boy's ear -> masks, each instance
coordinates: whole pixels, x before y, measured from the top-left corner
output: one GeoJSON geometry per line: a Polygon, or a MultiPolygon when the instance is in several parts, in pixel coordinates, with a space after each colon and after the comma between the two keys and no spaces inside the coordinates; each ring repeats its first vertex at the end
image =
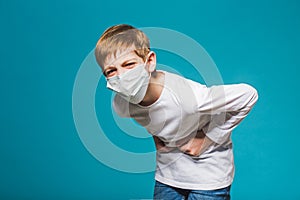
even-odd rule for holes
{"type": "Polygon", "coordinates": [[[147,65],[146,63],[148,69],[148,73],[149,72],[151,73],[155,71],[156,65],[156,56],[155,52],[151,51],[148,56],[149,56],[147,61],[147,65]]]}

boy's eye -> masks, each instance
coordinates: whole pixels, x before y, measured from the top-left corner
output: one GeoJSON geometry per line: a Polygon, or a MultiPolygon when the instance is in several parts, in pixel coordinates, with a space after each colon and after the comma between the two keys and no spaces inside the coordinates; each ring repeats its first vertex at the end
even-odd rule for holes
{"type": "Polygon", "coordinates": [[[123,66],[128,67],[134,66],[135,62],[130,62],[128,63],[127,63],[123,66]]]}
{"type": "Polygon", "coordinates": [[[109,77],[107,76],[112,76],[113,74],[116,70],[117,69],[110,69],[112,70],[107,70],[105,73],[106,76],[109,77]]]}

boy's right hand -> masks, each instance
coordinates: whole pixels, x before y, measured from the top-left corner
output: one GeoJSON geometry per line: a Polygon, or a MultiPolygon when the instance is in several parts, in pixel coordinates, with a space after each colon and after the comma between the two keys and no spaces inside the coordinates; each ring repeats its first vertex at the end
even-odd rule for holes
{"type": "MultiPolygon", "coordinates": [[[[184,153],[189,155],[192,156],[198,156],[202,154],[206,149],[214,143],[214,142],[205,135],[202,130],[199,130],[194,138],[191,139],[186,143],[178,147],[178,149],[184,153]]],[[[153,137],[157,151],[160,152],[165,153],[169,152],[175,148],[176,147],[167,147],[164,142],[157,137],[158,136],[153,136],[153,137]]]]}
{"type": "Polygon", "coordinates": [[[207,137],[202,130],[199,130],[194,138],[193,138],[183,145],[179,147],[178,146],[179,150],[191,156],[198,156],[202,154],[206,149],[214,143],[214,142],[207,137]]]}

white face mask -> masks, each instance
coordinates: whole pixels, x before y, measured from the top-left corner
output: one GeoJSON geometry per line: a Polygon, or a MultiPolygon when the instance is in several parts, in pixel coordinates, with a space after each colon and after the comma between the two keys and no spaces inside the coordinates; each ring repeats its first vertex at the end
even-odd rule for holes
{"type": "Polygon", "coordinates": [[[141,102],[145,96],[148,86],[150,78],[150,73],[145,69],[147,61],[143,64],[141,64],[131,69],[120,75],[117,75],[110,78],[107,78],[107,88],[108,88],[116,92],[122,97],[126,99],[128,101],[134,104],[137,104],[141,102]]]}

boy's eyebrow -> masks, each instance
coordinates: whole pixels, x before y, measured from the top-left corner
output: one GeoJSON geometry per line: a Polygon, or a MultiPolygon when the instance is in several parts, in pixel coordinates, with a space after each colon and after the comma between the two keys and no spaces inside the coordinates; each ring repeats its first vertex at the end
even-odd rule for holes
{"type": "MultiPolygon", "coordinates": [[[[137,61],[137,58],[136,57],[132,57],[127,59],[126,59],[123,61],[122,61],[121,65],[123,65],[127,62],[133,61],[131,60],[137,61]]],[[[111,64],[109,64],[102,69],[106,69],[104,70],[115,67],[114,63],[113,65],[114,62],[115,61],[111,62],[111,64]]],[[[121,58],[126,55],[127,54],[120,56],[114,60],[119,60],[117,59],[121,58]]]]}
{"type": "MultiPolygon", "coordinates": [[[[137,58],[130,58],[128,59],[123,61],[121,65],[122,66],[133,61],[137,61],[137,58]]],[[[106,68],[103,70],[103,74],[105,75],[106,71],[110,70],[108,69],[112,69],[116,68],[115,65],[109,65],[104,67],[106,68]]]]}
{"type": "Polygon", "coordinates": [[[107,65],[109,66],[105,66],[103,69],[103,72],[107,71],[108,69],[115,68],[115,66],[113,65],[107,65]]]}

